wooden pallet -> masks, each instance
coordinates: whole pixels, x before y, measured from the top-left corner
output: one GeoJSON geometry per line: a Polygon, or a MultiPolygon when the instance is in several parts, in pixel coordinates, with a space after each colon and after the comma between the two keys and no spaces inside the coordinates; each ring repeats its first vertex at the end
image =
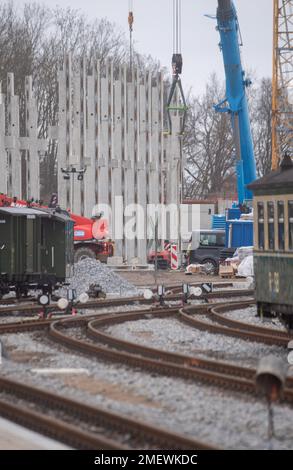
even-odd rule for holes
{"type": "Polygon", "coordinates": [[[227,274],[222,274],[219,276],[223,279],[231,279],[235,277],[234,273],[232,274],[225,273],[227,274]]]}
{"type": "Polygon", "coordinates": [[[234,270],[232,266],[229,266],[221,265],[219,269],[219,274],[221,278],[228,279],[234,278],[235,274],[234,270]]]}

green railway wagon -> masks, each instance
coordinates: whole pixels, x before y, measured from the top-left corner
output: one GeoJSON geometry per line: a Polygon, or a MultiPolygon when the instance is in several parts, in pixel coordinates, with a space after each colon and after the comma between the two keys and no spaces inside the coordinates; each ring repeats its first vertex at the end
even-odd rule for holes
{"type": "Polygon", "coordinates": [[[256,283],[256,296],[260,315],[267,316],[273,316],[274,314],[278,314],[286,319],[288,316],[288,323],[291,324],[290,317],[293,321],[293,258],[286,256],[282,256],[278,255],[274,256],[262,256],[256,253],[254,262],[256,283]]]}
{"type": "Polygon", "coordinates": [[[290,155],[285,155],[279,169],[270,173],[248,186],[254,193],[254,267],[256,290],[256,298],[259,315],[270,317],[278,316],[285,323],[289,330],[293,330],[293,163],[290,155]]]}
{"type": "Polygon", "coordinates": [[[73,262],[73,222],[67,213],[25,207],[21,208],[11,207],[13,208],[0,208],[0,295],[14,290],[18,296],[25,295],[30,288],[40,289],[45,293],[51,293],[56,286],[63,283],[70,276],[73,262]]]}

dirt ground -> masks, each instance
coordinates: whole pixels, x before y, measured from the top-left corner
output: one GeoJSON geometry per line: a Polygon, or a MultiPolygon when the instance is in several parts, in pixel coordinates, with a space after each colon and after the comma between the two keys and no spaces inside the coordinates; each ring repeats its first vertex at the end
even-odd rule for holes
{"type": "Polygon", "coordinates": [[[151,271],[138,271],[135,270],[131,271],[119,271],[118,274],[122,277],[126,279],[134,285],[140,287],[154,286],[158,284],[163,284],[166,286],[173,286],[178,285],[182,283],[187,283],[192,284],[200,282],[211,282],[230,283],[234,281],[240,282],[244,280],[236,279],[228,280],[222,279],[218,276],[210,276],[198,274],[186,275],[185,272],[169,271],[159,270],[157,274],[157,280],[155,277],[155,272],[151,271]]]}

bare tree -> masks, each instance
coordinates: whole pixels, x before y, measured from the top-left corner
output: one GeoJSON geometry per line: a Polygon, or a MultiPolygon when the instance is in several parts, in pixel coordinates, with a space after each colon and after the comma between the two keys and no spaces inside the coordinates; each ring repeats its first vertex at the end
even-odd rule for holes
{"type": "MultiPolygon", "coordinates": [[[[35,3],[26,3],[21,9],[17,9],[11,0],[0,5],[0,79],[3,85],[2,89],[5,94],[7,72],[15,72],[15,93],[19,95],[21,106],[24,102],[24,79],[26,75],[33,75],[34,90],[38,105],[39,138],[47,138],[49,126],[57,124],[58,114],[58,103],[57,80],[58,71],[62,65],[65,54],[71,53],[73,58],[78,63],[83,56],[90,63],[93,58],[101,60],[102,65],[106,60],[112,60],[115,67],[127,61],[129,52],[128,44],[124,33],[114,24],[104,18],[92,21],[78,11],[71,8],[64,9],[60,8],[50,9],[35,3]]],[[[48,154],[41,156],[41,178],[45,195],[56,186],[56,145],[49,141],[48,154]]],[[[137,63],[141,69],[150,58],[146,59],[136,54],[137,63]]],[[[25,118],[24,113],[21,117],[21,131],[25,133],[25,118]]],[[[158,65],[153,60],[154,68],[158,65]]]]}
{"type": "Polygon", "coordinates": [[[270,78],[263,78],[260,83],[253,91],[253,96],[250,100],[252,129],[254,145],[258,176],[262,176],[266,174],[271,170],[272,156],[272,83],[270,78]]]}
{"type": "Polygon", "coordinates": [[[224,91],[214,73],[211,77],[206,87],[205,93],[202,97],[194,98],[191,100],[189,113],[183,146],[183,150],[186,162],[185,171],[186,175],[185,182],[185,196],[190,197],[204,197],[211,193],[220,192],[227,177],[234,173],[235,160],[233,149],[233,142],[231,132],[231,123],[228,114],[216,113],[214,107],[224,96],[224,91]]]}

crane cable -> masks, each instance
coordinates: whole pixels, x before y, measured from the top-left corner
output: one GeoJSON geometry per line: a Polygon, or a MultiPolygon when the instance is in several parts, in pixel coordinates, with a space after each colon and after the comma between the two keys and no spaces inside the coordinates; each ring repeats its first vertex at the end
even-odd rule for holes
{"type": "Polygon", "coordinates": [[[181,52],[181,0],[173,0],[173,53],[176,54],[180,54],[181,52]]]}
{"type": "Polygon", "coordinates": [[[172,68],[172,72],[173,78],[171,87],[167,103],[167,112],[169,128],[169,134],[173,133],[172,132],[172,124],[171,111],[179,112],[183,113],[182,118],[181,126],[180,135],[183,135],[184,131],[187,113],[187,106],[183,91],[181,80],[180,76],[182,72],[183,63],[181,51],[181,0],[173,0],[173,45],[172,68]],[[176,93],[176,88],[179,88],[179,94],[182,105],[180,106],[176,103],[178,95],[176,93]]]}

